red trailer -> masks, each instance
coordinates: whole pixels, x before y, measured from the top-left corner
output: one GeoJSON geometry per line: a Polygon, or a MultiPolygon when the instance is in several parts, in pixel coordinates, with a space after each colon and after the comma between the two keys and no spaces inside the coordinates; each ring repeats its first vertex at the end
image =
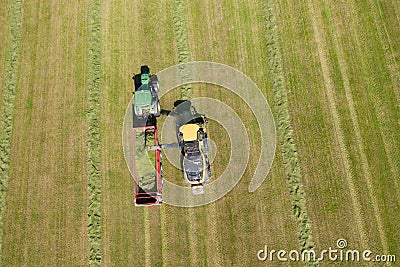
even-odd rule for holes
{"type": "Polygon", "coordinates": [[[158,146],[158,131],[155,125],[140,127],[133,128],[132,136],[133,140],[133,149],[134,153],[133,162],[133,169],[135,185],[134,191],[135,203],[136,206],[145,206],[160,205],[162,202],[162,158],[160,149],[153,150],[149,150],[148,147],[153,146],[158,146]]]}

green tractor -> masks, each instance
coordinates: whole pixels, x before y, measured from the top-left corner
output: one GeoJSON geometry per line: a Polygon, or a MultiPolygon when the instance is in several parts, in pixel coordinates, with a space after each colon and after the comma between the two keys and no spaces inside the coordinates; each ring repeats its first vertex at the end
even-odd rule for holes
{"type": "Polygon", "coordinates": [[[149,66],[145,65],[141,67],[141,74],[135,74],[132,78],[134,81],[135,90],[134,95],[134,112],[136,116],[140,119],[147,119],[151,115],[156,117],[160,116],[161,109],[158,97],[159,85],[157,75],[150,75],[150,71],[149,66]]]}

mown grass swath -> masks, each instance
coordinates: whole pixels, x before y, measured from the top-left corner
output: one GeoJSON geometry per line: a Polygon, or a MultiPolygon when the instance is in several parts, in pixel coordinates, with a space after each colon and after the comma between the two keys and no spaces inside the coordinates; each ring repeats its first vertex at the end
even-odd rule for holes
{"type": "MultiPolygon", "coordinates": [[[[314,243],[312,239],[311,224],[306,211],[306,196],[303,188],[300,164],[296,146],[293,135],[293,130],[291,124],[288,99],[284,79],[284,75],[282,67],[282,57],[280,51],[278,33],[274,11],[274,7],[272,1],[268,1],[263,5],[266,33],[266,39],[267,45],[269,70],[273,80],[273,89],[275,102],[274,107],[278,129],[278,137],[282,150],[285,169],[292,203],[293,213],[298,222],[299,232],[298,238],[302,250],[309,250],[314,248],[314,243]]],[[[316,265],[315,261],[308,264],[316,265]]]]}
{"type": "Polygon", "coordinates": [[[96,266],[101,264],[101,195],[102,188],[100,170],[100,154],[101,150],[99,113],[100,109],[100,79],[101,69],[100,29],[101,25],[100,20],[100,0],[92,0],[89,7],[89,21],[88,25],[89,29],[88,50],[88,79],[87,83],[88,91],[88,109],[87,114],[88,130],[87,145],[88,167],[88,191],[89,195],[88,212],[89,264],[91,266],[96,266]]]}
{"type": "Polygon", "coordinates": [[[2,123],[0,137],[0,216],[0,264],[1,266],[2,254],[3,218],[6,206],[6,197],[9,178],[10,156],[13,127],[14,110],[18,70],[18,59],[20,43],[21,11],[22,0],[10,1],[10,10],[9,23],[10,35],[8,47],[8,51],[6,57],[6,72],[5,85],[3,95],[4,96],[1,123],[2,123]]]}
{"type": "MultiPolygon", "coordinates": [[[[173,26],[174,28],[174,36],[178,58],[178,63],[185,63],[189,62],[190,58],[189,51],[189,46],[187,38],[186,26],[186,22],[185,15],[186,17],[187,4],[186,0],[175,0],[174,3],[173,26]]],[[[181,86],[181,99],[188,100],[192,98],[191,84],[181,86]]],[[[182,82],[187,82],[191,80],[191,75],[190,70],[182,66],[180,69],[180,76],[182,82]]]]}

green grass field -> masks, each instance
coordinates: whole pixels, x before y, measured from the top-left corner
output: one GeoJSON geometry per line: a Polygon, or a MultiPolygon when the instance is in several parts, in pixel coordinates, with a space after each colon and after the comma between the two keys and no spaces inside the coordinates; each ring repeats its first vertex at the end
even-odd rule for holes
{"type": "MultiPolygon", "coordinates": [[[[293,250],[335,248],[339,237],[347,240],[349,249],[370,250],[375,254],[400,255],[400,110],[400,2],[393,0],[329,1],[325,0],[289,1],[263,0],[251,1],[178,1],[81,1],[69,2],[29,0],[0,2],[0,84],[1,133],[0,138],[0,201],[0,266],[306,266],[306,262],[280,262],[258,261],[257,252],[263,248],[293,250]],[[247,190],[259,158],[260,131],[250,108],[235,94],[213,85],[195,84],[185,88],[176,88],[161,99],[162,109],[171,109],[174,100],[184,98],[211,97],[228,104],[241,117],[249,136],[251,156],[243,177],[233,190],[220,200],[202,207],[182,208],[165,204],[155,207],[135,207],[133,200],[134,182],[125,163],[121,140],[123,118],[133,90],[132,74],[146,63],[154,74],[179,62],[212,61],[232,66],[250,77],[268,100],[275,118],[277,133],[276,155],[270,173],[260,188],[252,194],[247,190]]],[[[229,161],[230,144],[225,130],[210,119],[209,134],[219,149],[212,169],[214,174],[222,174],[229,161]]],[[[164,178],[182,185],[181,173],[163,158],[164,178]]],[[[350,263],[345,266],[385,266],[381,263],[350,263]]],[[[324,259],[319,266],[343,266],[324,259]]]]}

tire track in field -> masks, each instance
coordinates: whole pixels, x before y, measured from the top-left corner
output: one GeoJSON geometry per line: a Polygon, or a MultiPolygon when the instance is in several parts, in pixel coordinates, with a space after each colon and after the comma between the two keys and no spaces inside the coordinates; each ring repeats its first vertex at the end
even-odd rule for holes
{"type": "Polygon", "coordinates": [[[166,215],[165,206],[163,205],[161,205],[160,210],[160,221],[161,241],[161,245],[162,261],[162,265],[165,266],[169,266],[168,263],[165,259],[167,256],[167,250],[170,246],[171,247],[168,241],[169,236],[168,227],[166,221],[167,220],[166,215]]]}
{"type": "Polygon", "coordinates": [[[332,18],[330,10],[328,8],[328,14],[330,27],[332,32],[334,49],[337,54],[338,58],[340,73],[343,80],[343,84],[345,92],[345,95],[350,114],[351,121],[354,129],[355,139],[358,151],[360,156],[361,162],[361,168],[367,184],[368,192],[370,199],[371,199],[380,237],[385,254],[388,254],[388,246],[383,224],[381,212],[378,203],[375,193],[373,189],[372,179],[373,179],[370,169],[365,150],[364,141],[361,134],[361,130],[359,124],[359,120],[352,95],[350,85],[348,73],[348,68],[346,63],[344,59],[344,53],[342,48],[339,44],[337,38],[337,33],[334,27],[332,18]]]}
{"type": "MultiPolygon", "coordinates": [[[[111,266],[111,259],[110,255],[112,255],[110,245],[112,242],[110,226],[109,218],[113,215],[110,211],[111,201],[109,193],[105,193],[102,199],[102,206],[103,204],[102,213],[103,217],[102,222],[102,252],[105,256],[102,260],[102,265],[107,266],[111,266]]],[[[106,44],[110,43],[110,23],[111,5],[110,1],[104,1],[103,4],[101,16],[102,16],[102,32],[103,40],[102,49],[103,53],[102,58],[106,65],[112,60],[108,59],[111,57],[109,51],[108,53],[106,44]]],[[[109,161],[105,155],[102,159],[103,163],[102,168],[103,173],[104,173],[111,168],[109,161]]],[[[110,179],[104,179],[104,183],[101,185],[105,192],[109,192],[111,185],[110,179]]],[[[108,147],[106,138],[104,138],[103,143],[104,147],[108,147]]],[[[107,83],[107,79],[103,77],[105,85],[107,83]]],[[[104,68],[103,71],[106,72],[108,68],[104,68]]]]}
{"type": "Polygon", "coordinates": [[[89,3],[88,26],[88,79],[87,83],[88,93],[88,108],[87,115],[88,131],[87,144],[88,172],[88,192],[89,196],[88,207],[88,229],[89,249],[88,253],[89,259],[89,266],[100,266],[102,258],[101,251],[101,195],[102,185],[100,169],[101,162],[100,159],[101,150],[100,129],[100,121],[99,117],[100,109],[100,88],[101,66],[101,45],[100,30],[101,26],[100,19],[100,0],[93,0],[89,3]]]}
{"type": "Polygon", "coordinates": [[[145,266],[152,266],[151,261],[151,227],[150,229],[151,222],[148,207],[142,207],[144,208],[143,213],[143,221],[144,227],[143,225],[145,240],[144,239],[145,254],[145,266]]]}
{"type": "Polygon", "coordinates": [[[149,212],[148,207],[144,207],[143,223],[144,223],[145,242],[145,266],[151,266],[151,258],[150,254],[151,248],[150,226],[149,212]]]}
{"type": "MultiPolygon", "coordinates": [[[[311,228],[311,223],[308,217],[307,212],[306,198],[302,182],[302,177],[301,172],[300,161],[293,135],[293,130],[291,122],[287,92],[284,79],[284,75],[282,65],[282,58],[279,45],[279,39],[274,10],[274,5],[272,1],[265,1],[263,5],[265,21],[267,49],[268,51],[268,62],[270,69],[270,74],[273,79],[273,90],[275,102],[274,108],[276,113],[276,119],[278,126],[278,132],[280,143],[282,150],[283,163],[285,167],[286,179],[290,191],[293,213],[297,221],[299,232],[298,238],[300,245],[302,251],[314,249],[314,245],[311,228]]],[[[307,265],[314,266],[318,264],[317,262],[306,262],[307,265]]]]}
{"type": "Polygon", "coordinates": [[[207,205],[206,214],[206,223],[207,231],[210,241],[211,239],[210,245],[207,249],[213,253],[207,253],[207,266],[224,266],[222,254],[223,249],[221,247],[220,241],[217,234],[218,230],[218,225],[219,221],[218,220],[216,202],[207,205]]]}
{"type": "Polygon", "coordinates": [[[341,154],[342,162],[344,166],[346,180],[348,184],[356,222],[359,230],[361,241],[363,247],[367,247],[368,241],[362,219],[361,208],[360,202],[358,198],[354,183],[354,178],[351,169],[349,155],[345,143],[344,135],[334,97],[334,86],[329,72],[328,61],[325,49],[326,45],[324,42],[319,29],[313,4],[311,0],[307,0],[310,20],[311,20],[321,65],[322,74],[324,79],[326,92],[335,130],[341,154]]]}
{"type": "Polygon", "coordinates": [[[17,87],[18,65],[20,42],[20,35],[22,11],[22,1],[20,0],[9,1],[9,27],[10,33],[9,37],[8,50],[6,56],[6,70],[5,84],[3,94],[3,105],[1,121],[0,146],[0,267],[2,262],[3,223],[3,219],[6,207],[6,197],[8,189],[10,161],[11,143],[12,139],[15,99],[17,87]]]}

